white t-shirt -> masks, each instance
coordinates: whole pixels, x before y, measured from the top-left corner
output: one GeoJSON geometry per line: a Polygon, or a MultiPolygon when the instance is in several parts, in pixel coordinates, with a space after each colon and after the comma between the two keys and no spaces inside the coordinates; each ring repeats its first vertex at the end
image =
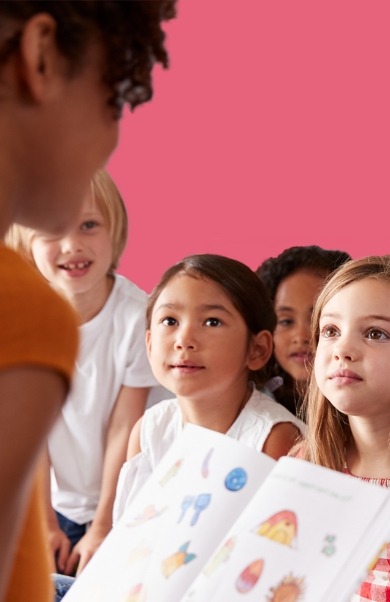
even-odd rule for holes
{"type": "MultiPolygon", "coordinates": [[[[169,448],[177,438],[183,427],[181,410],[176,397],[162,402],[146,411],[142,420],[140,439],[141,452],[123,465],[119,477],[113,513],[114,524],[119,520],[125,509],[135,496],[169,448]]],[[[296,426],[299,431],[303,433],[305,428],[305,424],[268,395],[253,388],[252,395],[239,415],[227,432],[227,436],[240,441],[249,447],[260,452],[273,426],[281,422],[289,422],[296,426]]]]}
{"type": "Polygon", "coordinates": [[[146,293],[124,277],[116,275],[114,285],[108,300],[97,316],[80,327],[80,349],[72,389],[57,421],[49,437],[49,450],[52,467],[52,504],[54,509],[79,524],[91,521],[94,517],[100,494],[107,428],[110,416],[122,385],[130,387],[150,387],[158,384],[152,374],[146,354],[145,337],[145,310],[147,299],[146,293]]]}

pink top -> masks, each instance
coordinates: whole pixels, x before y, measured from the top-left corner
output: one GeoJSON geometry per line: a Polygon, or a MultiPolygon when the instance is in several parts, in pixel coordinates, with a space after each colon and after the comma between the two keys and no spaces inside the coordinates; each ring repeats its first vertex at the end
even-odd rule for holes
{"type": "MultiPolygon", "coordinates": [[[[387,544],[381,552],[377,561],[372,571],[368,574],[366,579],[352,598],[351,602],[365,602],[369,601],[378,602],[390,602],[390,544],[387,544]]],[[[373,479],[366,477],[356,477],[350,473],[346,461],[343,472],[361,480],[385,487],[390,487],[390,479],[386,478],[380,479],[373,479]]]]}

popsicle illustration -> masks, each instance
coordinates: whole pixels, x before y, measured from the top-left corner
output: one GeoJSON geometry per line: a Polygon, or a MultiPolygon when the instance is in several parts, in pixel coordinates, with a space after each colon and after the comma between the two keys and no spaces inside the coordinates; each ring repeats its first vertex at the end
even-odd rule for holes
{"type": "Polygon", "coordinates": [[[187,551],[190,541],[188,541],[179,548],[178,552],[167,558],[162,562],[162,571],[165,577],[168,578],[179,568],[185,564],[187,564],[197,557],[195,554],[188,554],[187,551]]]}
{"type": "Polygon", "coordinates": [[[194,526],[196,523],[198,519],[201,512],[207,508],[210,503],[211,499],[211,494],[200,494],[197,498],[194,505],[195,512],[190,523],[190,526],[194,526]]]}
{"type": "Polygon", "coordinates": [[[182,503],[181,508],[182,511],[178,520],[178,523],[180,523],[184,517],[187,511],[191,506],[195,498],[194,496],[185,496],[182,503]]]}
{"type": "Polygon", "coordinates": [[[236,586],[237,590],[241,593],[246,593],[252,589],[256,584],[262,572],[264,563],[262,559],[258,559],[247,566],[244,570],[239,576],[236,582],[236,586]]]}
{"type": "Polygon", "coordinates": [[[211,561],[204,571],[204,574],[209,577],[222,563],[227,561],[235,545],[236,541],[236,537],[232,537],[227,540],[211,561]]]}
{"type": "Polygon", "coordinates": [[[144,523],[145,522],[151,519],[156,518],[162,514],[167,508],[168,507],[166,507],[159,511],[157,511],[154,505],[149,505],[151,506],[146,507],[142,515],[135,517],[134,522],[129,524],[126,524],[127,527],[134,527],[144,523]]]}
{"type": "Polygon", "coordinates": [[[165,486],[171,478],[175,477],[182,464],[183,460],[180,459],[175,463],[162,479],[160,482],[161,486],[165,486]]]}
{"type": "Polygon", "coordinates": [[[255,528],[255,532],[259,535],[263,536],[287,546],[291,546],[293,540],[297,533],[297,519],[295,513],[291,511],[285,510],[275,514],[255,528]]]}
{"type": "Polygon", "coordinates": [[[201,472],[203,477],[206,478],[209,476],[209,463],[212,455],[214,451],[214,448],[211,448],[205,457],[204,462],[203,460],[202,468],[201,472]]]}

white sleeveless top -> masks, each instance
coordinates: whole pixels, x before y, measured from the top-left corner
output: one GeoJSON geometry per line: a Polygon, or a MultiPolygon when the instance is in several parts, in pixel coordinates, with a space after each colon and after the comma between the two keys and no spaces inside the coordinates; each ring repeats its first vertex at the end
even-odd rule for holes
{"type": "MultiPolygon", "coordinates": [[[[113,520],[114,524],[118,521],[127,506],[172,444],[177,438],[183,427],[181,410],[176,398],[163,401],[146,411],[142,420],[140,439],[141,452],[123,465],[119,477],[113,513],[113,520]]],[[[297,418],[268,395],[253,388],[252,395],[234,423],[227,432],[226,435],[240,441],[249,447],[258,451],[262,451],[264,444],[274,425],[283,422],[293,423],[302,433],[305,427],[302,421],[297,418]]]]}

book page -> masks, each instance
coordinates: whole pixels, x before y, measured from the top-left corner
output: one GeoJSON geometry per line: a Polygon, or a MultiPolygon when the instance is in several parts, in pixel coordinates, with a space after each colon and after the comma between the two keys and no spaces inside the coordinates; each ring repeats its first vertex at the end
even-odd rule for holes
{"type": "Polygon", "coordinates": [[[248,503],[276,462],[270,458],[228,437],[193,425],[186,425],[179,440],[173,444],[156,469],[65,597],[66,602],[172,602],[179,601],[224,535],[248,503]]]}
{"type": "Polygon", "coordinates": [[[227,602],[242,601],[243,592],[246,600],[265,600],[269,602],[339,602],[336,596],[327,593],[336,579],[342,580],[343,570],[360,542],[364,540],[372,522],[390,497],[387,490],[361,481],[355,478],[294,458],[285,457],[279,461],[232,528],[224,538],[214,557],[210,559],[180,602],[227,602]]]}
{"type": "Polygon", "coordinates": [[[346,565],[342,568],[341,573],[328,592],[329,600],[338,599],[342,602],[354,602],[352,601],[361,599],[353,596],[367,576],[368,572],[372,570],[377,561],[380,554],[390,543],[390,525],[389,521],[390,511],[390,494],[388,498],[385,502],[367,531],[354,550],[352,557],[348,558],[346,565]]]}

